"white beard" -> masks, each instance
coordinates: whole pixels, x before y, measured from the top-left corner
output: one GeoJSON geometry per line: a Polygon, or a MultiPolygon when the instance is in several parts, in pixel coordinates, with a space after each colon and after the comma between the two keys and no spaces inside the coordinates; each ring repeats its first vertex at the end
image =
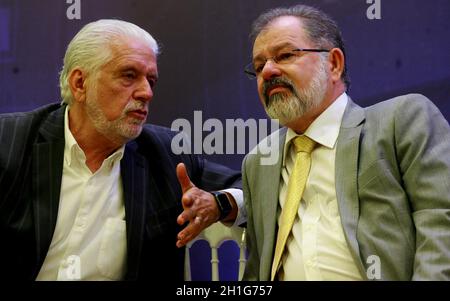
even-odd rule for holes
{"type": "Polygon", "coordinates": [[[144,109],[146,105],[142,102],[134,100],[127,104],[119,118],[111,121],[107,119],[104,113],[99,106],[97,100],[88,98],[86,101],[86,113],[97,131],[113,142],[120,144],[124,144],[138,137],[142,130],[143,124],[146,122],[141,120],[132,118],[126,115],[129,112],[138,109],[144,109]]]}

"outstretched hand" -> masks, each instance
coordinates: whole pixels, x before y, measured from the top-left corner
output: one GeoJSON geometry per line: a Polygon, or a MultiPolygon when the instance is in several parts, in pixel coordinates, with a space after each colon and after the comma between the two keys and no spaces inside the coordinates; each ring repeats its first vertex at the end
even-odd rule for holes
{"type": "Polygon", "coordinates": [[[182,198],[183,212],[178,216],[177,221],[178,225],[182,225],[189,221],[189,223],[183,230],[178,233],[176,243],[177,247],[181,247],[185,245],[190,241],[200,234],[202,230],[206,228],[219,219],[220,213],[213,195],[210,193],[200,189],[195,186],[190,179],[187,173],[186,167],[182,162],[177,165],[176,171],[177,177],[181,187],[183,195],[182,198]]]}

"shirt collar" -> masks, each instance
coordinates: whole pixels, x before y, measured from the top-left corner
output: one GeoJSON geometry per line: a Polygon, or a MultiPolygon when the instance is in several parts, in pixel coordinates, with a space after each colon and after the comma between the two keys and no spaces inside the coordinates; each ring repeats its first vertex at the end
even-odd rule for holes
{"type": "MultiPolygon", "coordinates": [[[[338,137],[341,124],[345,109],[348,102],[348,95],[344,92],[323,112],[317,117],[304,133],[304,135],[310,138],[316,142],[330,149],[334,149],[338,137]]],[[[286,155],[292,140],[299,135],[289,128],[288,129],[285,141],[283,159],[283,166],[285,166],[286,155]]]]}
{"type": "MultiPolygon", "coordinates": [[[[70,167],[73,161],[74,160],[78,160],[84,164],[85,164],[86,158],[84,152],[78,144],[70,130],[69,123],[69,118],[68,113],[71,107],[67,106],[65,111],[64,124],[65,143],[64,154],[64,159],[70,167]]],[[[105,163],[109,163],[111,167],[116,162],[120,161],[123,157],[124,152],[125,148],[125,144],[122,147],[117,150],[106,159],[105,158],[105,163]]]]}

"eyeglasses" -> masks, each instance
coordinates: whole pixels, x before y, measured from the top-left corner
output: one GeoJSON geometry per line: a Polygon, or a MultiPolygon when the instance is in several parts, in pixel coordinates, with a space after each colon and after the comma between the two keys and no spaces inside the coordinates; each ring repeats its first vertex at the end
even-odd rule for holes
{"type": "Polygon", "coordinates": [[[245,67],[244,71],[250,79],[255,79],[262,71],[264,67],[268,60],[271,60],[277,64],[284,65],[292,63],[295,58],[299,57],[299,52],[330,52],[330,50],[324,49],[296,49],[286,52],[282,52],[275,56],[256,63],[250,63],[245,67]]]}

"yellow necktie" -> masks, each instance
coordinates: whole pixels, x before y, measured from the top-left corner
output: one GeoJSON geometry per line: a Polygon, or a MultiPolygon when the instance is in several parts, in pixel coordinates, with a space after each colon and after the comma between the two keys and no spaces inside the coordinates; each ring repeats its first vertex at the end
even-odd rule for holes
{"type": "Polygon", "coordinates": [[[286,242],[292,228],[295,218],[297,214],[299,205],[304,189],[308,176],[311,164],[311,153],[315,146],[315,142],[306,136],[298,136],[293,141],[296,151],[296,155],[294,167],[289,178],[286,201],[282,210],[278,232],[274,259],[272,267],[271,280],[273,281],[278,270],[286,242]]]}

